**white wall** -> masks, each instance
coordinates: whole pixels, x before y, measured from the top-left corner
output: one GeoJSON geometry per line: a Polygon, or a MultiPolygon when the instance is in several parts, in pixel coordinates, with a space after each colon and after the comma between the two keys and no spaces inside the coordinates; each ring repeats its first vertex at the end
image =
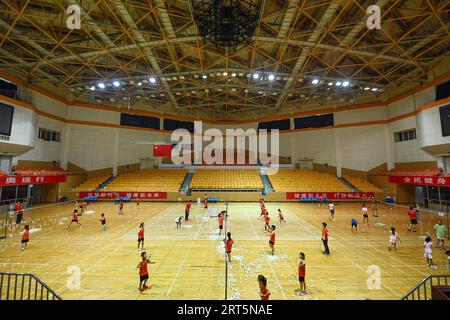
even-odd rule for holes
{"type": "Polygon", "coordinates": [[[290,133],[291,139],[292,160],[294,163],[299,159],[305,158],[313,159],[315,163],[319,163],[322,164],[327,163],[331,166],[335,166],[336,162],[335,143],[333,129],[325,129],[327,130],[299,132],[290,133]]]}
{"type": "Polygon", "coordinates": [[[384,125],[374,125],[370,126],[345,128],[339,129],[340,134],[342,167],[356,170],[367,171],[387,162],[385,147],[386,146],[384,130],[384,125]]]}
{"type": "Polygon", "coordinates": [[[137,163],[144,158],[153,158],[153,143],[169,142],[167,135],[159,132],[127,130],[121,129],[119,133],[119,159],[118,161],[119,165],[124,165],[128,164],[137,163]]]}
{"type": "Polygon", "coordinates": [[[16,106],[15,106],[14,110],[12,127],[11,131],[10,140],[4,142],[9,143],[31,146],[34,147],[35,143],[35,138],[37,127],[37,115],[31,110],[16,106]]]}
{"type": "Polygon", "coordinates": [[[417,117],[418,127],[419,133],[419,138],[418,142],[420,147],[432,146],[433,145],[450,144],[450,136],[444,137],[442,136],[442,132],[440,119],[439,108],[432,108],[422,111],[417,117]]]}
{"type": "Polygon", "coordinates": [[[390,138],[394,146],[394,156],[395,162],[410,162],[427,161],[431,161],[435,160],[432,156],[420,149],[419,143],[419,139],[413,140],[397,142],[394,142],[394,133],[397,132],[411,129],[416,128],[416,117],[410,117],[405,119],[404,119],[390,123],[389,127],[390,131],[390,138]]]}
{"type": "Polygon", "coordinates": [[[70,148],[68,156],[68,161],[89,171],[105,168],[113,166],[114,155],[113,150],[115,131],[121,129],[78,125],[69,124],[70,148]]]}
{"type": "Polygon", "coordinates": [[[65,124],[58,121],[41,116],[38,116],[37,126],[36,126],[34,134],[34,149],[31,150],[19,156],[19,160],[51,161],[60,162],[60,155],[61,149],[65,139],[64,132],[65,124]],[[38,139],[38,134],[39,128],[41,128],[59,132],[61,133],[61,142],[49,141],[45,141],[41,139],[38,139]]]}

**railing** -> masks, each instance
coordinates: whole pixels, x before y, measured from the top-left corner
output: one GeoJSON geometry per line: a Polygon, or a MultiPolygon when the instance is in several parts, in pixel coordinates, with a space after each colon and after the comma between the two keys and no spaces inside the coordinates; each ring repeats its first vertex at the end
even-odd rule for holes
{"type": "Polygon", "coordinates": [[[37,277],[33,274],[17,273],[10,273],[0,272],[0,300],[62,300],[60,296],[58,295],[37,277]]]}
{"type": "Polygon", "coordinates": [[[431,287],[434,285],[450,285],[450,275],[430,275],[423,280],[407,294],[400,300],[431,300],[431,287]]]}

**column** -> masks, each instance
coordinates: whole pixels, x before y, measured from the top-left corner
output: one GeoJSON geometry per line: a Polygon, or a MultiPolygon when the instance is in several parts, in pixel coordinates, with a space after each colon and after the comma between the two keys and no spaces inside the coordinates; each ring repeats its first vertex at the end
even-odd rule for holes
{"type": "Polygon", "coordinates": [[[340,129],[333,129],[335,146],[336,164],[336,174],[338,177],[342,177],[342,146],[340,129]]]}
{"type": "Polygon", "coordinates": [[[117,175],[119,163],[119,145],[120,143],[119,128],[115,128],[117,129],[114,129],[114,133],[113,150],[113,157],[112,161],[113,175],[115,178],[117,175]]]}
{"type": "Polygon", "coordinates": [[[395,155],[394,147],[393,136],[390,131],[390,126],[385,124],[384,128],[385,148],[386,160],[387,166],[387,170],[389,170],[394,169],[395,165],[394,155],[395,155]]]}
{"type": "Polygon", "coordinates": [[[62,133],[62,145],[60,151],[60,165],[62,169],[67,170],[68,160],[70,141],[70,134],[71,130],[70,129],[70,125],[66,124],[62,133]]]}

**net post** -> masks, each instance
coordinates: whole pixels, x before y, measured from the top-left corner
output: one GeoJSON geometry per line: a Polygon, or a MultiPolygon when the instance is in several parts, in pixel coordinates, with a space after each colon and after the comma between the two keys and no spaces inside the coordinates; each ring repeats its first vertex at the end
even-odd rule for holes
{"type": "MultiPolygon", "coordinates": [[[[226,241],[225,244],[224,252],[225,266],[225,294],[224,296],[226,301],[228,296],[228,294],[227,296],[228,290],[228,262],[226,250],[226,241]]],[[[228,211],[228,200],[225,205],[226,206],[225,211],[225,218],[224,216],[225,222],[224,232],[225,234],[225,238],[226,240],[227,233],[227,229],[228,211]]]]}

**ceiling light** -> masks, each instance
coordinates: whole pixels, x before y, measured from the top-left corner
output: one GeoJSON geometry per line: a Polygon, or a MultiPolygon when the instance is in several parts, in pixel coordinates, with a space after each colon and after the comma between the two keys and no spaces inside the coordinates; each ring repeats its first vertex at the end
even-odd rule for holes
{"type": "Polygon", "coordinates": [[[378,91],[378,88],[375,87],[370,90],[374,92],[378,91]]]}
{"type": "Polygon", "coordinates": [[[332,86],[333,84],[333,82],[329,82],[328,85],[328,86],[332,86]]]}
{"type": "Polygon", "coordinates": [[[142,85],[142,82],[138,82],[137,85],[140,86],[142,85]]]}
{"type": "Polygon", "coordinates": [[[207,75],[203,75],[202,77],[203,79],[207,79],[207,75]]]}
{"type": "Polygon", "coordinates": [[[348,87],[349,85],[349,81],[344,81],[342,84],[343,87],[348,87]]]}
{"type": "Polygon", "coordinates": [[[259,74],[255,73],[253,75],[253,79],[255,79],[255,80],[259,78],[259,74]]]}
{"type": "Polygon", "coordinates": [[[369,87],[365,87],[364,90],[366,91],[372,89],[369,87]]]}
{"type": "Polygon", "coordinates": [[[234,71],[231,75],[232,77],[236,77],[236,73],[234,71]]]}
{"type": "Polygon", "coordinates": [[[101,83],[98,83],[98,87],[101,89],[104,89],[105,88],[105,84],[103,82],[99,82],[101,83]]]}
{"type": "Polygon", "coordinates": [[[221,75],[226,76],[229,74],[227,72],[222,72],[224,73],[221,75]]]}
{"type": "Polygon", "coordinates": [[[341,86],[342,83],[339,81],[337,81],[336,84],[336,86],[341,86]]]}
{"type": "Polygon", "coordinates": [[[272,74],[271,73],[268,77],[268,80],[271,81],[275,80],[275,76],[272,74]]]}
{"type": "Polygon", "coordinates": [[[149,79],[150,83],[156,83],[156,79],[154,77],[150,77],[149,79]]]}
{"type": "Polygon", "coordinates": [[[120,87],[120,85],[121,85],[119,81],[113,81],[113,83],[112,83],[114,87],[120,87]]]}
{"type": "Polygon", "coordinates": [[[89,89],[92,91],[93,91],[95,90],[95,86],[93,84],[92,87],[91,85],[89,89]]]}
{"type": "Polygon", "coordinates": [[[312,84],[318,84],[319,83],[319,79],[313,79],[312,82],[312,84]]]}

